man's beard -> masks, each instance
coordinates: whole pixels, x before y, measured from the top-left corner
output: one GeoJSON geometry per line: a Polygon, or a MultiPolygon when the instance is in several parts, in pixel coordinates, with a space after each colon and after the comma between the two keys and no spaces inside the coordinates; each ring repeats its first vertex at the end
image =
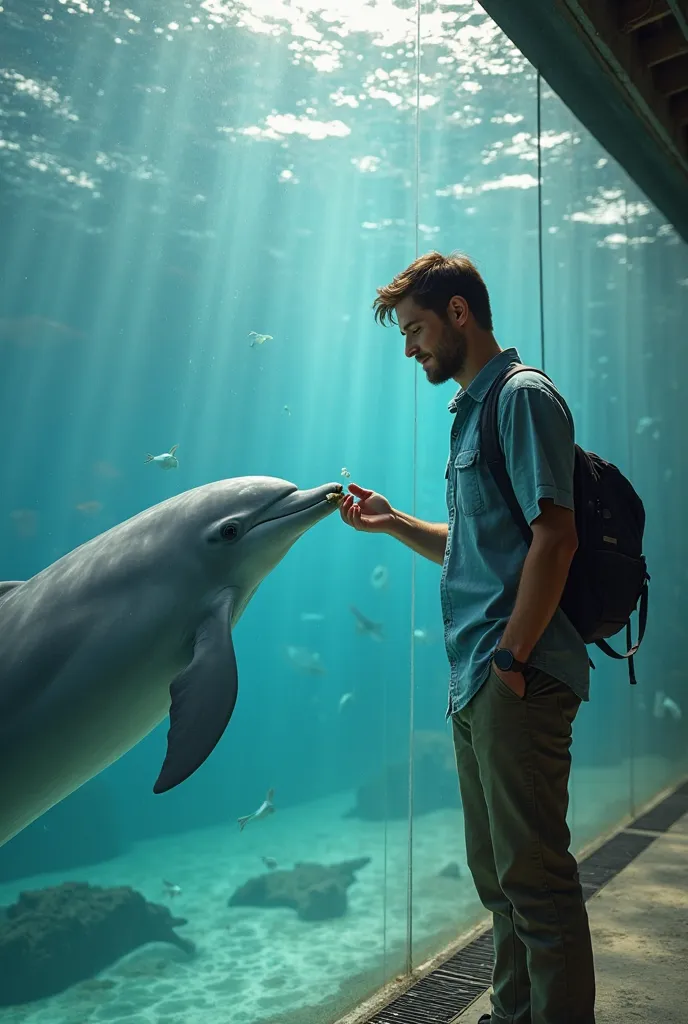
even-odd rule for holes
{"type": "Polygon", "coordinates": [[[447,323],[444,327],[442,335],[432,356],[432,365],[426,371],[427,380],[434,385],[440,385],[453,378],[459,377],[465,367],[467,351],[467,346],[464,333],[447,323]]]}

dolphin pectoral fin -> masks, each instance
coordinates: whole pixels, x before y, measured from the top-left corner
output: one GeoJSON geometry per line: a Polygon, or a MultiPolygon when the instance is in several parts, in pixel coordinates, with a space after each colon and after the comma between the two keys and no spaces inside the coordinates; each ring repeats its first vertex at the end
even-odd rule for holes
{"type": "Polygon", "coordinates": [[[24,582],[20,580],[18,581],[0,581],[0,598],[4,596],[9,593],[24,582]]]}
{"type": "Polygon", "coordinates": [[[214,608],[197,630],[194,645],[194,653],[190,664],[176,676],[171,685],[170,726],[167,739],[167,752],[159,775],[153,788],[154,794],[163,793],[176,786],[193,774],[208,757],[220,739],[233,713],[238,691],[237,667],[231,632],[233,597],[225,596],[214,608]]]}

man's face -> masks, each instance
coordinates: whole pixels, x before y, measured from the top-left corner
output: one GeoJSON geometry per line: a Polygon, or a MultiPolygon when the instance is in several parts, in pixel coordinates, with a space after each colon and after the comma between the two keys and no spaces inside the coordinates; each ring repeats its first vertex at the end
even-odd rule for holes
{"type": "MultiPolygon", "coordinates": [[[[454,325],[449,316],[442,318],[433,311],[419,307],[412,298],[406,298],[399,303],[395,310],[400,329],[405,338],[405,353],[407,357],[416,359],[422,366],[430,383],[437,385],[452,379],[458,379],[465,367],[467,352],[467,342],[465,332],[460,324],[454,325]]],[[[459,319],[465,320],[465,312],[459,319]]]]}

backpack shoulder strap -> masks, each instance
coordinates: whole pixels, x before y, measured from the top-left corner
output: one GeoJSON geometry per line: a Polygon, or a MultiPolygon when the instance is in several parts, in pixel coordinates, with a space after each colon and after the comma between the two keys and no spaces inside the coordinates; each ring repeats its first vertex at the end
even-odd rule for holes
{"type": "Polygon", "coordinates": [[[511,365],[497,377],[489,389],[483,401],[480,416],[480,450],[491,474],[516,524],[519,528],[528,547],[532,540],[532,531],[526,520],[513,490],[499,436],[499,397],[504,386],[509,379],[521,372],[528,371],[536,372],[549,379],[543,370],[517,363],[511,365]]]}

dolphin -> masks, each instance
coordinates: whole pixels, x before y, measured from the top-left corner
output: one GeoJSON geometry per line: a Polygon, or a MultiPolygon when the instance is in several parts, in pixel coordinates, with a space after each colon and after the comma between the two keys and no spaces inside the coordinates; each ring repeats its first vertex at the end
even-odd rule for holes
{"type": "Polygon", "coordinates": [[[232,631],[257,588],[302,534],[333,511],[342,497],[342,486],[334,483],[303,491],[288,481],[271,477],[247,476],[213,482],[179,494],[145,510],[78,547],[26,581],[0,582],[0,845],[131,749],[170,713],[166,755],[153,791],[162,794],[187,779],[209,756],[229,723],[237,697],[237,670],[232,631]]]}

